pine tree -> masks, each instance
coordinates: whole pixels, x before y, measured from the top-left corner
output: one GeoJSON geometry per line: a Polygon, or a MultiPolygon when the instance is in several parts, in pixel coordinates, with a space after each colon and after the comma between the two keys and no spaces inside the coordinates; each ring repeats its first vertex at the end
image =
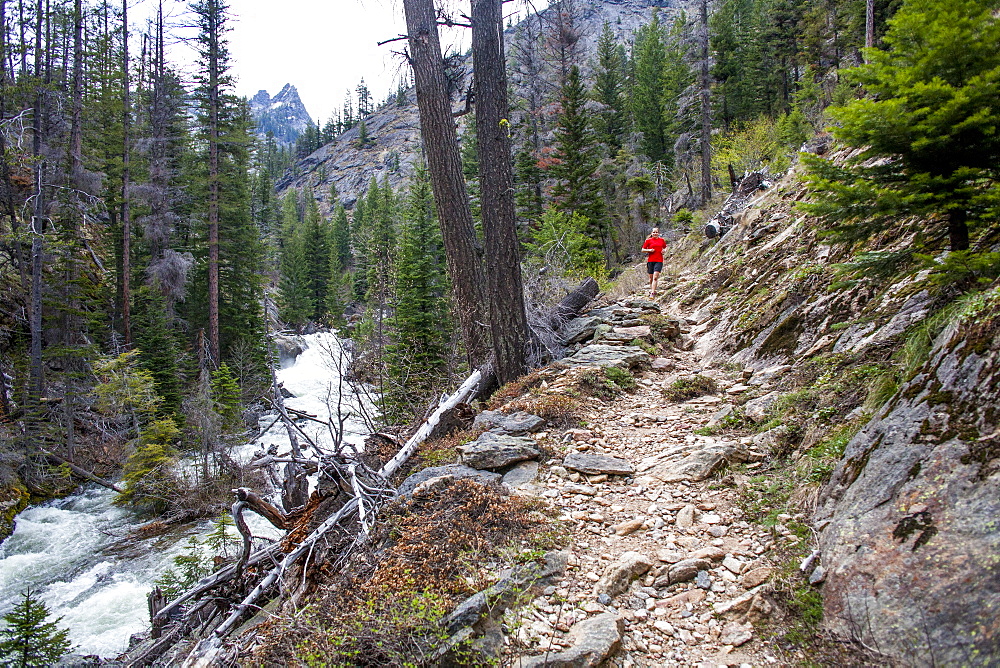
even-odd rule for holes
{"type": "Polygon", "coordinates": [[[315,308],[311,298],[308,269],[303,240],[297,234],[287,241],[281,252],[281,267],[279,286],[279,312],[281,319],[300,331],[308,321],[315,308]]]}
{"type": "Polygon", "coordinates": [[[847,73],[870,94],[830,112],[839,123],[833,132],[840,141],[862,150],[843,167],[816,156],[808,158],[813,188],[820,201],[808,208],[827,222],[838,238],[860,239],[891,226],[917,227],[917,244],[933,248],[938,226],[945,228],[952,252],[968,250],[971,236],[995,223],[995,209],[1000,193],[1000,126],[1000,48],[1000,20],[996,0],[910,0],[894,16],[884,40],[889,49],[865,52],[870,62],[847,73]]]}
{"type": "Polygon", "coordinates": [[[593,98],[603,106],[597,125],[600,140],[608,146],[612,155],[621,148],[627,132],[628,118],[625,107],[626,54],[623,47],[617,42],[609,23],[605,22],[597,44],[597,67],[595,68],[593,98]]]}
{"type": "MultiPolygon", "coordinates": [[[[446,363],[446,349],[451,330],[448,312],[447,282],[443,245],[434,210],[433,197],[425,168],[419,166],[411,182],[407,198],[400,237],[398,268],[395,279],[392,342],[387,351],[387,370],[392,381],[385,401],[390,414],[414,403],[414,399],[424,397],[436,387],[440,372],[446,363]]],[[[414,417],[412,412],[405,417],[414,417]]]]}
{"type": "Polygon", "coordinates": [[[52,665],[70,651],[72,646],[68,636],[68,630],[57,628],[62,617],[49,622],[50,614],[46,605],[38,599],[35,593],[28,589],[21,594],[21,599],[12,610],[2,617],[7,626],[0,631],[0,653],[2,665],[19,668],[44,668],[52,665]]]}
{"type": "Polygon", "coordinates": [[[306,215],[302,230],[303,238],[303,251],[307,271],[309,296],[313,307],[311,318],[317,321],[321,320],[325,313],[326,298],[330,279],[330,231],[328,225],[321,215],[311,190],[307,189],[305,194],[306,206],[306,215]]]}
{"type": "Polygon", "coordinates": [[[586,219],[586,230],[596,247],[610,257],[613,240],[613,234],[604,214],[604,202],[594,185],[594,179],[599,165],[595,135],[584,107],[588,96],[580,77],[579,67],[573,66],[561,91],[561,111],[557,122],[556,139],[558,162],[552,169],[558,181],[552,192],[555,199],[553,207],[559,211],[586,219]]]}
{"type": "Polygon", "coordinates": [[[642,151],[653,162],[665,161],[667,155],[668,147],[664,109],[663,76],[666,58],[663,27],[660,22],[658,13],[654,13],[653,20],[636,31],[635,44],[633,53],[634,65],[631,106],[636,130],[642,133],[642,151]]]}

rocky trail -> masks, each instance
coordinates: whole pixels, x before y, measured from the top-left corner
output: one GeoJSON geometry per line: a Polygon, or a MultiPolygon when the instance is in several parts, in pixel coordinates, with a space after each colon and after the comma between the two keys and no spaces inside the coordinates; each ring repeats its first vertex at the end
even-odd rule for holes
{"type": "MultiPolygon", "coordinates": [[[[774,528],[750,521],[740,506],[740,488],[765,457],[750,438],[728,439],[695,433],[731,411],[731,398],[749,388],[731,372],[702,368],[688,333],[693,322],[680,313],[669,314],[680,326],[679,346],[635,370],[637,388],[610,400],[588,397],[579,416],[586,427],[530,432],[533,426],[499,412],[479,416],[516,440],[533,438],[542,450],[553,451],[552,442],[563,455],[515,466],[502,479],[516,493],[540,497],[570,531],[565,571],[525,606],[507,613],[503,624],[528,651],[512,664],[524,666],[596,666],[607,660],[615,666],[699,666],[790,665],[797,660],[757,636],[752,623],[768,617],[773,608],[767,597],[768,581],[778,570],[768,555],[775,549],[801,540],[782,523],[793,518],[780,515],[774,528]],[[715,380],[715,391],[682,401],[670,401],[663,391],[681,379],[705,376],[715,380]],[[727,465],[744,463],[741,472],[728,473],[727,465]]],[[[643,333],[632,319],[640,313],[656,312],[660,306],[633,298],[608,307],[617,310],[619,326],[596,332],[609,342],[586,347],[545,373],[538,394],[562,394],[583,374],[641,350],[621,343],[643,333]],[[610,358],[593,362],[594,351],[610,358]]],[[[465,446],[461,462],[475,468],[499,468],[474,461],[482,454],[477,445],[465,446]]]]}

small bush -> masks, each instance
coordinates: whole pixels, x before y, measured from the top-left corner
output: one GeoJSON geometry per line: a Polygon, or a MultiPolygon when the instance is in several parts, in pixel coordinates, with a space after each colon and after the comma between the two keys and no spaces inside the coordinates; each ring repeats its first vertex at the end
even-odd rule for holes
{"type": "Polygon", "coordinates": [[[634,376],[627,370],[614,367],[609,367],[599,370],[589,371],[581,375],[578,382],[582,391],[593,396],[606,400],[610,400],[625,392],[633,392],[637,386],[634,376]]]}
{"type": "Polygon", "coordinates": [[[719,389],[714,379],[703,375],[697,375],[681,378],[675,381],[668,387],[663,390],[663,396],[670,401],[679,402],[714,393],[719,389]]]}
{"type": "Polygon", "coordinates": [[[547,394],[543,395],[527,395],[510,403],[512,411],[522,410],[539,416],[547,420],[557,427],[565,428],[580,425],[580,419],[578,414],[581,407],[579,400],[564,395],[554,394],[547,394]]]}

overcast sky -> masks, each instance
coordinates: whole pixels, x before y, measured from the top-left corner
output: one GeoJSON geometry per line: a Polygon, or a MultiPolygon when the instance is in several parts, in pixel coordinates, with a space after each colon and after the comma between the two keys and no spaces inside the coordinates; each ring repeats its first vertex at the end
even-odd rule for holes
{"type": "MultiPolygon", "coordinates": [[[[249,97],[262,89],[275,96],[286,82],[295,85],[310,115],[321,124],[342,107],[348,90],[352,93],[363,77],[376,102],[381,102],[406,73],[404,61],[393,51],[402,51],[406,43],[396,42],[379,47],[377,43],[406,32],[401,0],[229,0],[231,30],[228,37],[237,93],[249,97]]],[[[145,15],[155,12],[156,0],[138,0],[131,10],[130,21],[134,28],[141,24],[145,15]]],[[[169,10],[175,23],[183,23],[187,2],[167,0],[164,7],[169,10]]],[[[467,30],[458,30],[449,35],[441,35],[445,44],[465,49],[468,41],[467,30]]],[[[190,62],[193,58],[191,50],[177,46],[172,51],[174,60],[190,62]]],[[[523,5],[519,2],[504,5],[505,15],[515,10],[512,5],[523,5]]],[[[469,6],[467,2],[449,0],[453,7],[469,6]]],[[[548,3],[544,1],[534,3],[539,9],[548,3]]]]}

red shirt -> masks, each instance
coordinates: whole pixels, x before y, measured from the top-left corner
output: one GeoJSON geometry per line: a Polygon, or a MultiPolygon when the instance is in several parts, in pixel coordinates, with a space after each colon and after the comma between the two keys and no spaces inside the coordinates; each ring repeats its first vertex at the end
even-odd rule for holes
{"type": "Polygon", "coordinates": [[[662,251],[666,248],[666,243],[664,239],[660,237],[650,237],[644,242],[643,249],[651,248],[654,250],[648,254],[647,262],[663,262],[663,258],[662,251]]]}

